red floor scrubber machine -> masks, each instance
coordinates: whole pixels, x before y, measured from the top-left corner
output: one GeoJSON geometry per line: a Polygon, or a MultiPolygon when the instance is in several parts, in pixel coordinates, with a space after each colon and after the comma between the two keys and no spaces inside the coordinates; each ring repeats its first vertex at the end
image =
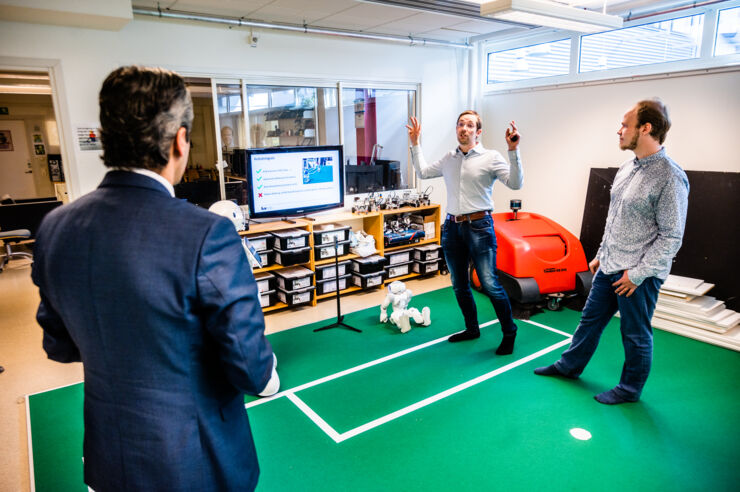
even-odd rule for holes
{"type": "MultiPolygon", "coordinates": [[[[522,304],[530,304],[545,301],[548,309],[558,310],[564,298],[578,295],[587,296],[591,286],[592,278],[582,245],[576,237],[559,224],[539,214],[523,212],[519,213],[521,206],[521,200],[510,200],[512,212],[492,214],[497,242],[497,273],[503,287],[511,299],[522,304]]],[[[480,289],[480,282],[471,266],[471,281],[474,288],[480,289]]]]}

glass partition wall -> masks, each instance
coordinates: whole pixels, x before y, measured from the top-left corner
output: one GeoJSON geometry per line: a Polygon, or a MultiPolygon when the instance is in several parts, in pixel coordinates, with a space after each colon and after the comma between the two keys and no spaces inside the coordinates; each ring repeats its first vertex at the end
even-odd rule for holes
{"type": "Polygon", "coordinates": [[[176,191],[178,196],[206,208],[219,199],[230,199],[241,205],[247,205],[248,188],[246,156],[247,149],[257,148],[330,145],[343,145],[345,157],[345,194],[367,193],[409,188],[414,181],[405,126],[410,117],[417,114],[417,86],[408,84],[399,88],[380,88],[335,84],[317,86],[258,84],[243,80],[189,78],[188,82],[193,98],[195,111],[191,155],[186,175],[176,191]]]}

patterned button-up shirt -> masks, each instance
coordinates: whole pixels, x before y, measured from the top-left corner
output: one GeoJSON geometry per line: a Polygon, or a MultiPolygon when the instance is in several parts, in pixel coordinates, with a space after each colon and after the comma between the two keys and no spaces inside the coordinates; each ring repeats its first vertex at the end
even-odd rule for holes
{"type": "Polygon", "coordinates": [[[624,163],[617,172],[611,190],[611,199],[602,242],[596,257],[600,260],[600,269],[608,275],[627,270],[629,279],[638,286],[648,277],[666,278],[670,272],[672,260],[681,246],[686,218],[688,202],[689,184],[685,172],[662,150],[642,159],[635,158],[624,163]]]}
{"type": "Polygon", "coordinates": [[[447,193],[447,213],[455,215],[464,214],[493,209],[492,189],[496,178],[513,190],[521,189],[523,182],[523,171],[519,150],[509,151],[508,155],[511,165],[507,163],[499,152],[486,149],[479,143],[464,155],[459,147],[449,152],[439,160],[431,164],[426,163],[419,145],[411,146],[412,163],[418,176],[423,179],[444,176],[447,193]]]}

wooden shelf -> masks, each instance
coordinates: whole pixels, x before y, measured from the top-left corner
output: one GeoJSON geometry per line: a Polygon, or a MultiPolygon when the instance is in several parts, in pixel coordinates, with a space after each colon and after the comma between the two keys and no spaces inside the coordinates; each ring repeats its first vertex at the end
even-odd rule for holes
{"type": "Polygon", "coordinates": [[[439,242],[437,238],[432,238],[434,239],[429,239],[421,240],[415,243],[405,244],[407,245],[393,246],[384,248],[384,252],[388,252],[393,251],[420,246],[427,244],[435,244],[439,242]]]}
{"type": "MultiPolygon", "coordinates": [[[[357,286],[353,286],[347,288],[340,291],[340,295],[342,295],[362,290],[369,290],[367,289],[363,289],[357,286]]],[[[328,293],[315,296],[317,300],[321,300],[331,298],[336,298],[336,292],[330,292],[328,293]]]]}
{"type": "Polygon", "coordinates": [[[400,280],[401,281],[418,277],[431,277],[439,274],[439,271],[434,272],[423,275],[418,273],[410,273],[406,275],[384,280],[384,285],[390,283],[394,281],[400,280]]]}
{"type": "Polygon", "coordinates": [[[303,263],[289,266],[284,266],[279,264],[275,264],[265,267],[258,269],[253,270],[253,273],[259,273],[282,269],[285,268],[290,268],[296,266],[303,266],[308,268],[310,266],[310,262],[303,263]]]}
{"type": "Polygon", "coordinates": [[[268,312],[273,311],[284,308],[289,307],[288,305],[279,301],[274,304],[274,305],[262,308],[263,312],[268,312]]]}
{"type": "MultiPolygon", "coordinates": [[[[327,258],[322,260],[318,260],[313,263],[317,266],[322,266],[328,264],[333,264],[335,260],[333,256],[332,258],[327,258]]],[[[348,254],[339,257],[337,262],[343,262],[341,261],[349,260],[354,258],[358,258],[359,256],[355,254],[348,254]]]]}
{"type": "MultiPolygon", "coordinates": [[[[239,232],[243,237],[294,228],[300,229],[310,232],[307,243],[311,247],[310,254],[310,261],[299,265],[315,271],[317,266],[332,265],[336,258],[316,259],[316,254],[313,233],[315,226],[332,223],[349,225],[355,230],[361,229],[375,238],[377,254],[382,256],[387,252],[429,244],[439,244],[441,222],[440,205],[426,205],[419,207],[407,207],[363,213],[354,213],[347,211],[331,214],[320,215],[312,218],[295,218],[295,224],[280,220],[260,223],[250,222],[250,230],[239,232]],[[406,245],[384,248],[383,233],[384,221],[386,216],[399,215],[405,213],[415,213],[425,216],[425,223],[434,223],[435,237],[406,245]]],[[[330,293],[314,296],[310,304],[301,304],[315,306],[318,301],[335,297],[335,291],[330,293]]],[[[376,288],[381,288],[386,284],[393,281],[421,277],[416,272],[410,274],[385,281],[376,288]]],[[[256,273],[278,270],[286,267],[274,264],[254,271],[256,273]]],[[[365,289],[355,286],[351,286],[339,292],[343,295],[370,289],[365,289]]],[[[288,307],[288,305],[279,302],[274,305],[263,309],[265,313],[288,307]]],[[[338,261],[344,261],[359,257],[351,253],[339,256],[338,261]]],[[[314,286],[316,281],[314,275],[314,286]]]]}

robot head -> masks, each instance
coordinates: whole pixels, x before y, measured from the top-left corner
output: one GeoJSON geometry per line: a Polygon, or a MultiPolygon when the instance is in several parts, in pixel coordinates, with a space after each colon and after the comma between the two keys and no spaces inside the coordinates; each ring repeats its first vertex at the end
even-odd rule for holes
{"type": "Polygon", "coordinates": [[[230,219],[234,224],[237,231],[242,231],[246,229],[246,223],[244,214],[239,206],[231,200],[222,200],[217,202],[216,202],[209,207],[209,211],[230,219]]]}
{"type": "Polygon", "coordinates": [[[406,290],[405,285],[402,281],[394,281],[389,284],[388,289],[390,293],[394,294],[398,294],[402,293],[406,290]]]}

